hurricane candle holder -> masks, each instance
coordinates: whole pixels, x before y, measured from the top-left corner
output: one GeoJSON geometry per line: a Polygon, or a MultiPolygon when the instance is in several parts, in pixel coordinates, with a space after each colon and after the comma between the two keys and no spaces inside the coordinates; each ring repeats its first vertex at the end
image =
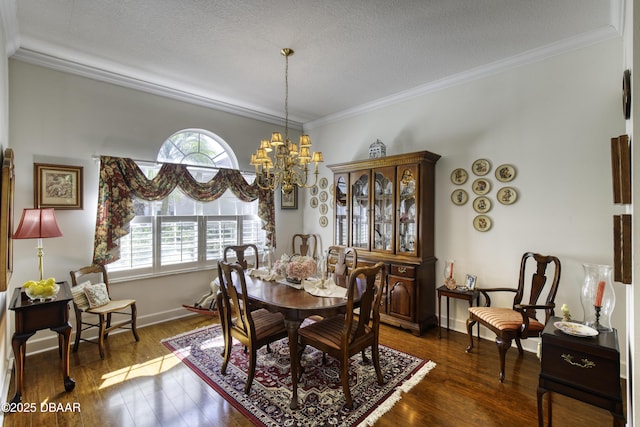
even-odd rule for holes
{"type": "Polygon", "coordinates": [[[615,294],[611,278],[612,272],[612,267],[607,265],[587,264],[583,265],[585,276],[581,292],[581,302],[584,313],[584,324],[602,332],[612,331],[611,322],[611,317],[615,304],[615,294]]]}

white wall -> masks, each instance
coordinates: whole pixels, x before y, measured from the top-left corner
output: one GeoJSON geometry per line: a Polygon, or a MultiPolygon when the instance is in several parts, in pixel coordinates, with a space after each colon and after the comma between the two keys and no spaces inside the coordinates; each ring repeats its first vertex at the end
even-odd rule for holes
{"type": "MultiPolygon", "coordinates": [[[[93,232],[95,224],[99,164],[91,158],[99,154],[154,160],[162,143],[176,131],[186,128],[203,128],[214,132],[224,139],[236,153],[242,169],[248,170],[249,153],[257,148],[259,141],[279,128],[273,125],[165,98],[12,60],[9,64],[10,82],[10,138],[16,158],[15,214],[18,219],[24,207],[33,207],[33,162],[84,166],[84,210],[55,211],[64,237],[44,240],[44,276],[68,280],[70,270],[90,263],[93,251],[93,232]]],[[[113,297],[131,297],[137,299],[139,325],[143,325],[190,313],[180,305],[191,304],[207,291],[214,274],[212,270],[114,284],[111,288],[113,297]]],[[[36,241],[17,239],[14,243],[15,261],[12,287],[20,286],[37,275],[36,241]]],[[[303,221],[298,210],[281,211],[278,204],[276,211],[278,252],[286,250],[290,244],[292,234],[301,230],[303,221]]],[[[39,332],[30,342],[29,352],[57,345],[51,333],[39,332]]]]}
{"type": "MultiPolygon", "coordinates": [[[[583,279],[582,262],[612,264],[612,215],[617,212],[612,202],[609,138],[626,132],[620,111],[620,78],[622,70],[622,42],[617,39],[527,65],[351,118],[309,129],[315,147],[324,151],[325,162],[320,176],[332,177],[326,165],[368,157],[368,146],[379,137],[387,146],[388,155],[427,149],[443,156],[437,165],[436,192],[436,255],[440,272],[443,259],[456,259],[459,282],[465,272],[478,275],[478,286],[510,285],[516,281],[521,253],[530,250],[559,256],[564,266],[557,303],[568,303],[576,319],[583,317],[578,294],[583,279]],[[495,205],[489,214],[494,223],[492,229],[484,234],[473,230],[471,203],[461,207],[452,205],[449,194],[456,188],[448,179],[453,168],[470,166],[477,158],[488,158],[494,167],[505,162],[515,165],[518,175],[512,183],[519,191],[519,200],[512,206],[495,205]]],[[[16,216],[33,202],[32,165],[36,161],[85,166],[85,210],[57,212],[64,237],[45,240],[45,275],[67,279],[69,270],[91,261],[98,165],[91,160],[91,155],[104,154],[152,160],[164,139],[181,128],[202,127],[217,133],[233,147],[244,169],[258,141],[273,131],[275,126],[15,61],[10,61],[10,139],[16,153],[16,216]]],[[[114,295],[131,295],[138,300],[141,325],[185,313],[179,306],[193,302],[206,288],[212,272],[202,272],[115,284],[114,295]]],[[[325,247],[332,242],[332,227],[318,227],[319,210],[310,208],[306,193],[301,191],[298,211],[276,211],[279,254],[287,250],[293,233],[299,231],[320,233],[325,247]]],[[[36,269],[35,241],[15,241],[14,287],[33,277],[36,269]]],[[[625,286],[615,284],[618,299],[613,321],[625,347],[625,286]]],[[[453,325],[461,331],[467,316],[465,303],[453,303],[452,310],[453,325]]],[[[39,347],[56,345],[48,335],[39,347]]],[[[492,172],[490,176],[495,186],[489,196],[495,197],[497,185],[492,172]]],[[[470,180],[464,187],[470,193],[470,180]]]]}
{"type": "MultiPolygon", "coordinates": [[[[477,275],[477,285],[487,287],[517,284],[520,258],[525,251],[532,251],[559,256],[562,264],[562,275],[556,303],[568,303],[574,318],[583,319],[579,293],[583,278],[583,263],[612,264],[612,215],[620,210],[613,205],[610,161],[610,138],[625,133],[621,110],[622,40],[618,38],[570,53],[516,68],[358,116],[307,129],[313,141],[322,148],[327,165],[368,157],[368,146],[378,138],[386,144],[388,155],[423,150],[429,150],[442,156],[436,166],[436,229],[435,234],[438,278],[445,259],[456,259],[457,281],[463,282],[465,272],[477,275]],[[493,221],[493,229],[483,233],[474,230],[471,186],[474,176],[470,171],[471,164],[478,158],[488,158],[494,167],[507,162],[517,168],[517,176],[509,185],[515,186],[519,194],[517,202],[509,207],[496,203],[495,196],[500,184],[491,172],[493,208],[488,214],[493,221]],[[450,200],[451,192],[458,187],[450,182],[450,173],[457,167],[465,168],[471,175],[464,187],[469,194],[469,203],[457,207],[450,200]],[[348,151],[343,148],[346,144],[354,148],[348,151]]],[[[621,349],[625,347],[625,285],[615,283],[617,302],[612,323],[619,331],[621,349]]],[[[453,323],[458,330],[464,331],[467,317],[466,302],[451,302],[453,323]]],[[[307,232],[318,229],[318,211],[305,202],[304,227],[307,232]]],[[[330,227],[321,231],[323,241],[331,241],[332,231],[330,227]]],[[[494,305],[511,303],[512,296],[494,300],[494,305]]],[[[538,341],[529,339],[528,347],[533,350],[538,341]]],[[[322,175],[331,176],[327,168],[323,166],[322,175]]]]}

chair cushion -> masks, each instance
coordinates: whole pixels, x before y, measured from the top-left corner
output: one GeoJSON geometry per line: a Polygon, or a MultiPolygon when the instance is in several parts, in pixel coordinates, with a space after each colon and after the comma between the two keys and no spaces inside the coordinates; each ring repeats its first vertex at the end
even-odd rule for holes
{"type": "Polygon", "coordinates": [[[257,339],[277,334],[281,332],[285,331],[284,322],[284,316],[280,313],[272,313],[264,309],[260,309],[250,312],[254,322],[256,336],[257,339]]]}
{"type": "MultiPolygon", "coordinates": [[[[343,315],[333,316],[335,317],[326,318],[299,329],[299,335],[315,342],[321,343],[336,350],[340,348],[342,333],[345,323],[345,319],[343,315]]],[[[371,328],[367,325],[365,328],[365,336],[371,332],[371,328]]],[[[357,323],[352,324],[353,333],[357,327],[357,323]]]]}
{"type": "Polygon", "coordinates": [[[132,299],[128,299],[124,300],[111,300],[106,304],[95,308],[91,308],[87,310],[88,313],[97,314],[104,314],[108,313],[122,310],[136,303],[136,300],[132,299]]]}
{"type": "Polygon", "coordinates": [[[105,283],[100,283],[96,284],[89,284],[84,286],[84,291],[89,303],[91,309],[103,306],[107,304],[110,300],[105,283]]]}
{"type": "MultiPolygon", "coordinates": [[[[499,330],[511,330],[515,331],[520,330],[522,323],[522,315],[517,311],[510,308],[492,307],[469,307],[469,313],[476,317],[477,319],[486,324],[490,325],[499,330]]],[[[544,325],[535,319],[529,318],[529,331],[543,331],[544,325]]]]}
{"type": "Polygon", "coordinates": [[[83,311],[88,309],[90,307],[89,302],[86,295],[84,291],[85,286],[91,285],[91,281],[86,281],[75,286],[71,287],[71,291],[74,302],[78,308],[83,311]]]}

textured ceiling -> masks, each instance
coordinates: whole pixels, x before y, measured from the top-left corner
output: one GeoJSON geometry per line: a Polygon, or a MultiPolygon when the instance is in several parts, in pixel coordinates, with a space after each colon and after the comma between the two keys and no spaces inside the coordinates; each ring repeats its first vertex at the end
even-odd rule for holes
{"type": "Polygon", "coordinates": [[[304,123],[355,110],[476,70],[495,68],[533,52],[552,52],[556,46],[578,46],[619,34],[616,22],[621,0],[439,0],[226,0],[1,0],[13,3],[16,22],[13,41],[18,59],[39,57],[45,63],[52,60],[89,67],[248,110],[283,117],[285,59],[279,53],[282,47],[292,47],[295,51],[289,62],[289,107],[291,120],[304,123]]]}

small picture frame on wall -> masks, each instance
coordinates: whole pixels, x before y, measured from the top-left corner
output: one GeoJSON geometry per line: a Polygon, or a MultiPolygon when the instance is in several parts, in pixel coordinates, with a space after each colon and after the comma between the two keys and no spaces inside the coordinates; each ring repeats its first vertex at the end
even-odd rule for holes
{"type": "Polygon", "coordinates": [[[466,274],[465,288],[469,289],[470,290],[474,290],[476,285],[476,281],[477,277],[474,275],[466,274]]]}
{"type": "Polygon", "coordinates": [[[298,187],[294,186],[293,190],[289,193],[285,193],[281,192],[281,209],[298,209],[298,187]]]}
{"type": "Polygon", "coordinates": [[[50,208],[71,210],[75,209],[79,210],[83,209],[83,166],[71,166],[48,164],[34,163],[34,208],[50,208]]]}

